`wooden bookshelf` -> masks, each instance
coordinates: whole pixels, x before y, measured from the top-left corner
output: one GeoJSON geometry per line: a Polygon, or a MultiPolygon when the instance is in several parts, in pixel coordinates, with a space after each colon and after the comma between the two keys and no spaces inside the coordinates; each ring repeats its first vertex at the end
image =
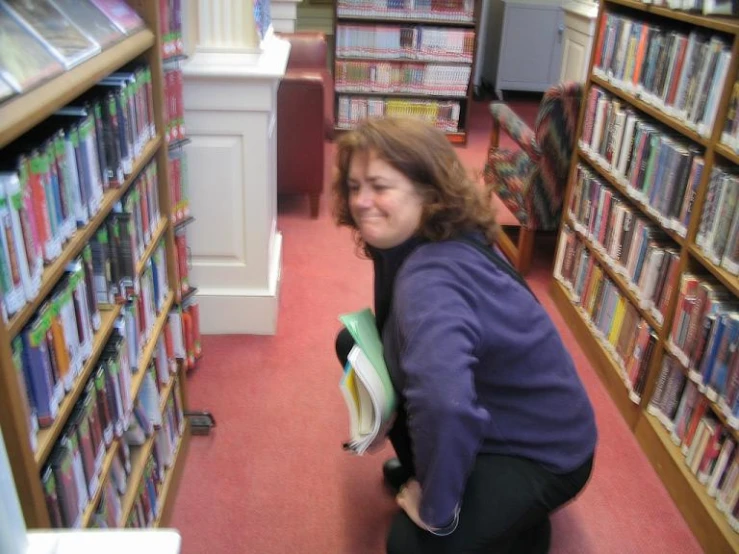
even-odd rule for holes
{"type": "Polygon", "coordinates": [[[737,34],[737,20],[731,17],[711,16],[705,16],[685,11],[676,10],[644,3],[637,0],[606,0],[606,4],[611,4],[626,7],[655,15],[665,19],[679,21],[704,28],[731,34],[737,34]]]}
{"type": "MultiPolygon", "coordinates": [[[[4,148],[93,87],[103,78],[132,62],[145,62],[150,69],[155,135],[133,162],[132,171],[120,186],[104,191],[100,208],[87,224],[78,228],[63,246],[60,256],[43,268],[39,293],[4,323],[0,321],[0,425],[8,454],[15,484],[27,527],[33,529],[50,528],[51,520],[41,481],[41,474],[86,385],[98,364],[117,325],[116,321],[127,307],[119,304],[101,310],[101,325],[93,336],[92,353],[61,402],[52,425],[37,432],[35,452],[30,439],[32,430],[25,407],[26,390],[23,390],[13,358],[12,342],[33,319],[65,273],[66,266],[80,254],[148,164],[155,163],[159,207],[162,216],[141,259],[137,261],[138,274],[143,271],[145,263],[160,244],[165,244],[167,279],[170,289],[139,358],[139,371],[131,377],[132,397],[139,393],[146,369],[154,354],[157,341],[169,320],[177,291],[181,289],[178,277],[173,225],[169,223],[173,213],[170,195],[168,159],[169,147],[164,140],[166,99],[162,58],[163,44],[160,3],[146,0],[127,0],[145,22],[146,28],[129,36],[92,58],[28,91],[0,104],[0,157],[4,148]]],[[[116,439],[106,451],[95,491],[81,516],[83,526],[93,525],[94,515],[115,458],[120,452],[122,439],[116,439]]],[[[176,459],[162,501],[170,511],[187,452],[188,436],[181,437],[176,459]]],[[[132,473],[129,478],[137,491],[148,455],[155,441],[152,436],[141,448],[132,449],[132,473]]],[[[178,387],[183,410],[187,409],[186,381],[182,367],[178,363],[178,374],[171,377],[167,390],[178,387]]],[[[133,491],[122,499],[126,512],[125,524],[135,499],[133,491]]],[[[185,421],[184,433],[189,433],[189,425],[185,421]]]]}
{"type": "MultiPolygon", "coordinates": [[[[621,193],[626,198],[630,200],[632,204],[636,205],[644,216],[645,216],[658,226],[662,227],[659,217],[654,215],[646,206],[632,195],[628,188],[624,187],[611,173],[604,169],[602,165],[596,161],[596,159],[578,145],[577,150],[578,156],[587,161],[590,167],[592,168],[615,189],[621,193]]],[[[672,229],[663,227],[662,230],[676,243],[681,246],[684,244],[684,238],[677,233],[672,229]]]]}
{"type": "Polygon", "coordinates": [[[161,135],[158,136],[148,144],[134,165],[134,170],[120,188],[110,189],[104,194],[100,209],[87,225],[78,229],[64,247],[60,256],[44,268],[39,294],[10,319],[8,326],[10,336],[16,336],[36,312],[63,274],[68,263],[78,255],[110,213],[114,205],[119,202],[141,171],[150,162],[162,143],[161,135]]]}
{"type": "Polygon", "coordinates": [[[103,78],[150,49],[155,43],[155,34],[146,28],[127,38],[85,62],[51,79],[37,87],[0,105],[0,149],[82,94],[103,78]]]}
{"type": "Polygon", "coordinates": [[[700,135],[681,121],[656,107],[642,100],[607,80],[597,75],[591,75],[592,82],[640,110],[652,118],[670,127],[701,146],[708,146],[710,139],[700,135]]]}
{"type": "Polygon", "coordinates": [[[704,486],[700,484],[690,471],[679,448],[673,443],[667,432],[659,421],[651,415],[645,414],[639,419],[635,432],[638,442],[649,458],[656,471],[667,485],[668,492],[687,521],[692,523],[691,528],[706,552],[719,554],[739,552],[739,536],[729,525],[724,515],[719,512],[715,504],[715,500],[709,497],[704,486]]]}
{"type": "MultiPolygon", "coordinates": [[[[658,325],[651,313],[640,306],[640,301],[620,274],[612,268],[597,246],[566,215],[562,224],[572,229],[572,233],[561,229],[554,278],[550,290],[552,298],[589,358],[618,408],[704,549],[708,552],[739,552],[739,533],[733,530],[725,514],[721,513],[705,488],[691,472],[679,447],[675,445],[662,423],[648,412],[650,401],[658,386],[663,357],[672,351],[671,332],[678,309],[680,278],[685,273],[712,275],[735,297],[739,297],[739,278],[713,263],[695,243],[712,170],[717,165],[736,169],[739,156],[720,141],[727,115],[731,93],[739,70],[739,19],[704,16],[641,3],[635,0],[601,0],[599,17],[576,135],[578,141],[583,140],[590,89],[598,87],[651,124],[665,125],[678,142],[694,146],[703,158],[704,166],[691,207],[685,238],[669,227],[664,218],[640,200],[587,147],[577,146],[571,164],[564,204],[567,214],[577,186],[577,169],[580,165],[592,171],[603,185],[623,196],[634,214],[644,217],[654,229],[662,230],[671,242],[668,247],[678,252],[677,281],[665,290],[666,308],[662,324],[658,325]],[[647,101],[648,95],[635,94],[595,69],[600,35],[604,27],[599,24],[606,13],[627,16],[635,20],[645,20],[664,29],[676,28],[686,35],[696,26],[710,36],[717,33],[725,40],[731,56],[725,83],[716,96],[716,116],[707,136],[701,136],[685,118],[672,116],[679,111],[647,101]],[[604,271],[657,334],[658,338],[648,365],[644,389],[638,405],[633,402],[621,377],[622,367],[603,345],[569,292],[571,285],[560,282],[562,265],[567,254],[567,239],[570,235],[575,237],[604,271]]],[[[727,419],[715,401],[709,405],[718,421],[729,427],[727,419]]],[[[583,265],[578,265],[578,277],[586,278],[583,265]]],[[[680,363],[687,380],[691,378],[687,369],[680,363]]],[[[575,275],[564,278],[575,283],[575,275]]],[[[732,428],[734,440],[739,436],[732,428]]],[[[609,138],[607,127],[603,137],[609,138]]],[[[619,57],[617,63],[627,63],[619,57]]]]}
{"type": "MultiPolygon", "coordinates": [[[[344,8],[340,1],[334,2],[333,36],[338,38],[334,42],[333,63],[333,76],[339,74],[339,65],[346,62],[369,63],[406,63],[438,65],[470,66],[470,71],[465,93],[442,94],[434,93],[363,91],[355,87],[339,84],[334,84],[334,96],[335,132],[340,134],[351,128],[352,123],[339,124],[342,98],[399,101],[405,99],[409,101],[459,102],[459,119],[456,131],[447,131],[446,136],[452,144],[466,144],[470,108],[473,97],[473,86],[472,82],[475,72],[475,54],[479,35],[482,4],[481,0],[474,0],[472,18],[468,20],[449,19],[441,14],[437,17],[429,17],[427,12],[415,11],[411,8],[394,12],[381,11],[361,13],[351,12],[352,8],[344,8]],[[437,28],[447,28],[451,31],[469,30],[474,34],[471,61],[453,61],[418,59],[411,57],[394,57],[390,54],[383,57],[381,53],[370,56],[340,55],[337,28],[343,24],[354,25],[367,25],[396,27],[400,26],[427,26],[437,28]]],[[[348,35],[345,40],[353,40],[348,35]]]]}

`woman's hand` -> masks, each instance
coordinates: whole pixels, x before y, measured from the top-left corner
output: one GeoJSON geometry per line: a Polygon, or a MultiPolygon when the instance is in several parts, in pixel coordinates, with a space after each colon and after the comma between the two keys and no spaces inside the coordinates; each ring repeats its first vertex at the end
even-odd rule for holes
{"type": "Polygon", "coordinates": [[[414,479],[410,479],[400,490],[396,498],[398,504],[415,524],[424,530],[428,530],[428,526],[421,520],[419,513],[422,494],[420,483],[414,479]]]}

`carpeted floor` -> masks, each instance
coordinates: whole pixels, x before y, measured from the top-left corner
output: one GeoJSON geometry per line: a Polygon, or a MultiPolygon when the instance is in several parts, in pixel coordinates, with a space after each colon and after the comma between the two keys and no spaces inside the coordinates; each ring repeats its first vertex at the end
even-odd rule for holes
{"type": "MultiPolygon", "coordinates": [[[[285,237],[278,333],[274,336],[216,336],[203,338],[204,359],[188,381],[190,407],[213,411],[218,427],[207,437],[193,437],[171,524],[183,534],[183,554],[382,554],[388,522],[397,508],[381,484],[381,464],[391,452],[360,458],[350,456],[340,449],[347,431],[347,415],[338,387],[340,370],[334,358],[333,343],[340,313],[371,305],[372,278],[370,264],[357,256],[348,231],[336,229],[330,218],[326,197],[318,220],[309,219],[307,199],[281,200],[278,227],[285,237]]],[[[548,296],[554,241],[553,237],[543,237],[537,244],[536,260],[528,281],[554,319],[572,353],[596,409],[600,438],[594,474],[583,495],[553,517],[553,554],[697,553],[702,551],[548,296]]],[[[490,126],[486,103],[474,104],[469,142],[459,153],[472,172],[482,168],[490,126]]],[[[512,107],[532,125],[536,110],[535,100],[511,101],[512,107]]]]}

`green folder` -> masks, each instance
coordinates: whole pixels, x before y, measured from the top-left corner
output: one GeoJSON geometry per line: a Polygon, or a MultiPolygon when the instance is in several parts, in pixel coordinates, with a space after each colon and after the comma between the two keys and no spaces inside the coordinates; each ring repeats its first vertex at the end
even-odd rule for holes
{"type": "Polygon", "coordinates": [[[397,396],[389,375],[383,354],[383,345],[376,324],[374,315],[369,308],[341,315],[339,319],[345,326],[373,366],[383,385],[386,397],[386,413],[382,415],[384,421],[388,420],[395,411],[397,404],[397,396]]]}

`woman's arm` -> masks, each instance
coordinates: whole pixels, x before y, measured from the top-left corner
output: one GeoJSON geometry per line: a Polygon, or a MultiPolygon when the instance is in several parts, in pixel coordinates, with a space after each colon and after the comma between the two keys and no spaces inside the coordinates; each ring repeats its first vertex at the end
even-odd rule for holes
{"type": "Polygon", "coordinates": [[[465,287],[462,269],[452,266],[451,260],[410,258],[398,277],[393,301],[400,337],[400,368],[405,378],[404,393],[417,477],[422,489],[419,514],[426,527],[445,528],[456,518],[464,490],[482,441],[484,427],[489,420],[489,414],[477,401],[473,369],[477,361],[475,354],[481,333],[480,325],[465,287]]]}

